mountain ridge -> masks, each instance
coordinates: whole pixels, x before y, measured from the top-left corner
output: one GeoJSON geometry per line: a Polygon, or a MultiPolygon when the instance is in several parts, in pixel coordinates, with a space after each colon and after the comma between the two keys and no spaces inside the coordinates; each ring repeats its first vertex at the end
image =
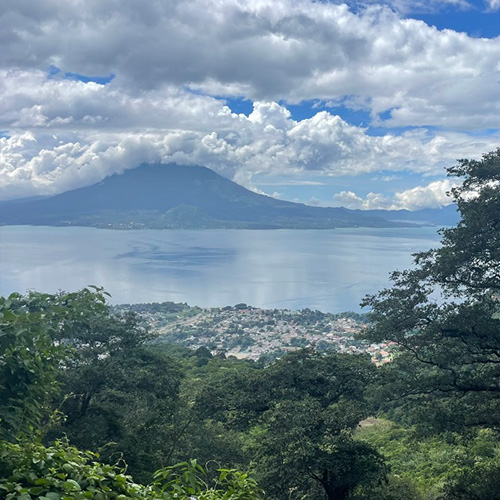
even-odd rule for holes
{"type": "Polygon", "coordinates": [[[380,217],[390,221],[399,221],[410,222],[421,225],[432,225],[453,226],[457,224],[460,218],[456,204],[451,204],[438,208],[428,208],[412,211],[404,209],[394,210],[377,209],[363,210],[355,210],[359,213],[380,217]]]}
{"type": "Polygon", "coordinates": [[[370,214],[339,207],[315,207],[273,198],[253,192],[203,166],[181,166],[174,164],[144,164],[119,174],[114,174],[91,186],[80,188],[42,199],[1,203],[0,208],[0,224],[20,225],[90,226],[122,229],[131,228],[177,229],[230,228],[261,229],[322,229],[340,227],[405,227],[413,224],[406,222],[393,222],[374,214],[370,214]]]}

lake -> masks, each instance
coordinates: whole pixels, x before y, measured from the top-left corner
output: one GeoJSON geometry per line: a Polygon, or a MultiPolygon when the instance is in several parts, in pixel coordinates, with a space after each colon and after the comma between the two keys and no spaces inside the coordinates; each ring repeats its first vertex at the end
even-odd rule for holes
{"type": "Polygon", "coordinates": [[[327,230],[205,230],[201,231],[179,230],[137,230],[123,231],[78,227],[0,226],[0,294],[5,295],[15,291],[24,292],[28,289],[52,293],[59,290],[74,291],[88,285],[103,286],[112,296],[111,303],[131,303],[172,301],[210,307],[230,305],[243,302],[257,307],[298,309],[309,308],[327,312],[360,311],[359,303],[364,296],[389,285],[389,272],[407,268],[412,264],[412,253],[437,246],[440,239],[435,227],[384,229],[358,228],[327,230]]]}

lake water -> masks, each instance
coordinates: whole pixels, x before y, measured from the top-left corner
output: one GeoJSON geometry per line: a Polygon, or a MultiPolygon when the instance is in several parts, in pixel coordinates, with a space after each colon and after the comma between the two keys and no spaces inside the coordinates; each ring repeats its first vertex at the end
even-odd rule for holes
{"type": "Polygon", "coordinates": [[[174,301],[203,306],[224,306],[244,302],[257,307],[299,309],[306,307],[331,312],[360,311],[359,302],[366,295],[389,285],[389,274],[392,270],[408,268],[412,262],[412,253],[437,246],[439,239],[435,228],[376,229],[361,228],[326,230],[278,230],[274,231],[220,230],[189,231],[185,230],[141,230],[121,231],[79,227],[69,228],[18,226],[0,226],[0,294],[5,295],[15,291],[24,292],[28,289],[46,292],[74,291],[88,285],[103,286],[112,296],[111,303],[128,303],[174,301]]]}

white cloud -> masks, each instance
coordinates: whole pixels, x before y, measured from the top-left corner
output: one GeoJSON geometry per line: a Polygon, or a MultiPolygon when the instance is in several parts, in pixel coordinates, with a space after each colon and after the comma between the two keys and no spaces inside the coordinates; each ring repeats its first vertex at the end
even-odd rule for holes
{"type": "MultiPolygon", "coordinates": [[[[91,75],[116,74],[117,95],[123,88],[127,93],[141,95],[143,89],[185,86],[211,93],[245,96],[255,100],[296,102],[306,99],[336,100],[351,96],[353,105],[363,106],[376,116],[391,110],[390,125],[434,125],[465,129],[497,127],[500,104],[498,90],[500,50],[500,39],[478,39],[448,30],[440,31],[416,20],[404,19],[387,8],[373,5],[354,13],[346,5],[306,0],[154,0],[148,1],[84,0],[26,0],[21,2],[10,0],[3,6],[0,27],[2,31],[2,50],[0,54],[0,68],[37,68],[46,72],[51,62],[66,71],[91,75]]],[[[432,7],[438,2],[400,0],[401,5],[420,5],[432,7]]],[[[38,109],[32,109],[27,119],[43,118],[38,109]]],[[[491,0],[491,7],[497,7],[497,0],[491,0]]],[[[458,0],[449,0],[449,3],[463,4],[458,0]]]]}
{"type": "Polygon", "coordinates": [[[436,208],[448,205],[452,203],[452,199],[446,194],[459,183],[446,179],[442,179],[430,183],[424,186],[420,186],[399,192],[394,193],[394,196],[389,196],[378,193],[368,193],[364,199],[351,191],[342,191],[334,195],[333,199],[336,205],[342,206],[352,209],[361,209],[365,210],[378,209],[396,210],[403,209],[414,211],[425,208],[436,208]]]}
{"type": "MultiPolygon", "coordinates": [[[[114,84],[104,85],[57,78],[47,78],[46,74],[39,70],[0,70],[0,129],[41,129],[100,130],[105,129],[118,130],[143,130],[151,128],[164,128],[197,129],[200,121],[208,122],[216,116],[219,123],[230,116],[230,110],[222,105],[219,100],[205,96],[198,96],[173,86],[163,86],[154,90],[143,91],[139,94],[130,93],[114,84]]],[[[207,125],[202,123],[201,128],[207,125]]],[[[226,120],[228,126],[230,121],[226,120]]]]}
{"type": "Polygon", "coordinates": [[[336,206],[342,206],[346,208],[353,209],[371,210],[376,209],[381,209],[396,210],[402,208],[406,208],[401,205],[394,202],[394,199],[383,194],[370,192],[363,198],[350,191],[343,191],[334,195],[333,199],[336,206]]]}
{"type": "Polygon", "coordinates": [[[354,192],[350,191],[342,191],[339,193],[335,194],[333,198],[336,205],[351,209],[361,209],[363,206],[363,199],[355,194],[354,192]]]}
{"type": "MultiPolygon", "coordinates": [[[[466,0],[385,0],[381,1],[371,0],[364,3],[380,3],[388,5],[397,11],[403,14],[408,14],[418,12],[426,12],[435,13],[447,7],[454,7],[460,10],[468,10],[473,6],[466,0]]],[[[359,3],[354,1],[348,3],[359,3]]]]}
{"type": "Polygon", "coordinates": [[[189,92],[172,86],[146,90],[135,96],[116,86],[57,79],[47,79],[41,71],[17,71],[3,72],[1,79],[0,106],[5,112],[0,115],[0,129],[9,130],[10,137],[0,138],[0,199],[43,193],[55,193],[95,182],[112,173],[134,167],[143,162],[161,161],[204,165],[251,188],[253,175],[260,173],[270,180],[274,176],[286,176],[302,183],[307,172],[330,176],[351,175],[380,171],[410,171],[435,175],[459,157],[477,156],[494,148],[498,141],[498,135],[472,137],[458,132],[433,135],[422,129],[410,131],[400,135],[370,136],[365,129],[350,125],[339,117],[323,111],[308,119],[295,122],[286,108],[273,102],[255,102],[253,112],[248,116],[232,113],[222,100],[189,92]]]}
{"type": "Polygon", "coordinates": [[[410,210],[415,210],[428,207],[434,208],[451,204],[452,200],[447,193],[450,192],[451,188],[459,184],[458,182],[447,179],[432,182],[425,186],[419,186],[395,194],[396,206],[410,210]]]}
{"type": "MultiPolygon", "coordinates": [[[[162,161],[205,165],[251,188],[256,173],[263,182],[286,177],[289,182],[308,183],[307,176],[353,176],[365,173],[413,172],[435,176],[459,157],[477,157],[499,145],[498,117],[500,113],[500,39],[476,39],[448,30],[440,31],[420,21],[405,19],[385,6],[371,5],[353,12],[346,4],[303,0],[75,0],[4,0],[0,16],[2,47],[0,57],[0,130],[7,136],[0,139],[0,199],[43,193],[53,193],[86,185],[143,162],[162,161]],[[324,111],[302,121],[294,121],[284,102],[297,103],[306,98],[371,112],[371,125],[420,127],[398,135],[371,136],[368,129],[351,125],[336,115],[324,111]],[[233,113],[223,101],[205,94],[239,96],[255,101],[251,116],[233,113]],[[64,71],[90,75],[117,75],[108,85],[64,79],[64,71]],[[51,64],[63,69],[60,73],[46,76],[51,64]]],[[[373,192],[367,200],[357,200],[347,192],[345,200],[360,204],[415,204],[419,195],[431,204],[438,194],[401,192],[393,201],[373,192]]],[[[434,0],[386,0],[388,4],[402,12],[437,8],[434,0]]],[[[463,0],[445,0],[451,4],[466,7],[463,0]]],[[[497,8],[497,0],[490,0],[490,8],[497,8]]]]}
{"type": "Polygon", "coordinates": [[[486,2],[491,10],[494,11],[498,10],[500,7],[500,0],[486,0],[486,2]]]}
{"type": "MultiPolygon", "coordinates": [[[[310,171],[318,175],[354,175],[381,170],[410,170],[424,174],[440,172],[443,165],[454,164],[456,156],[472,156],[465,153],[475,150],[475,156],[490,148],[475,139],[472,146],[468,137],[452,142],[442,138],[423,139],[411,135],[400,137],[369,137],[364,130],[348,125],[340,119],[322,112],[311,119],[298,122],[289,119],[279,128],[269,125],[266,120],[259,122],[241,115],[232,115],[233,123],[229,130],[224,126],[227,118],[224,114],[219,125],[216,120],[211,124],[217,131],[158,129],[131,134],[127,131],[71,131],[21,133],[0,139],[0,199],[4,199],[43,193],[55,193],[93,183],[112,173],[134,167],[143,162],[172,162],[204,165],[251,188],[252,178],[257,172],[268,176],[286,176],[300,180],[310,171]]],[[[269,105],[256,103],[259,114],[269,105]]]]}

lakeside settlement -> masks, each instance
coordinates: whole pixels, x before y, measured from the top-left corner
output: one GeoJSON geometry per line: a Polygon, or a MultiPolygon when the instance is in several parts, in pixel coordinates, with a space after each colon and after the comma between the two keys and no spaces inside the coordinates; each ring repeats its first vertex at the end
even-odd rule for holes
{"type": "Polygon", "coordinates": [[[193,349],[206,348],[214,355],[234,356],[240,359],[271,360],[280,357],[286,352],[305,347],[315,347],[318,351],[333,350],[342,353],[368,353],[376,364],[382,364],[391,360],[393,343],[370,344],[360,339],[358,335],[368,324],[368,315],[351,312],[336,314],[307,309],[296,311],[284,309],[264,309],[253,307],[243,303],[219,308],[202,308],[184,303],[165,302],[145,304],[125,304],[113,307],[116,312],[131,311],[141,316],[152,332],[156,334],[155,343],[174,343],[193,349]]]}

